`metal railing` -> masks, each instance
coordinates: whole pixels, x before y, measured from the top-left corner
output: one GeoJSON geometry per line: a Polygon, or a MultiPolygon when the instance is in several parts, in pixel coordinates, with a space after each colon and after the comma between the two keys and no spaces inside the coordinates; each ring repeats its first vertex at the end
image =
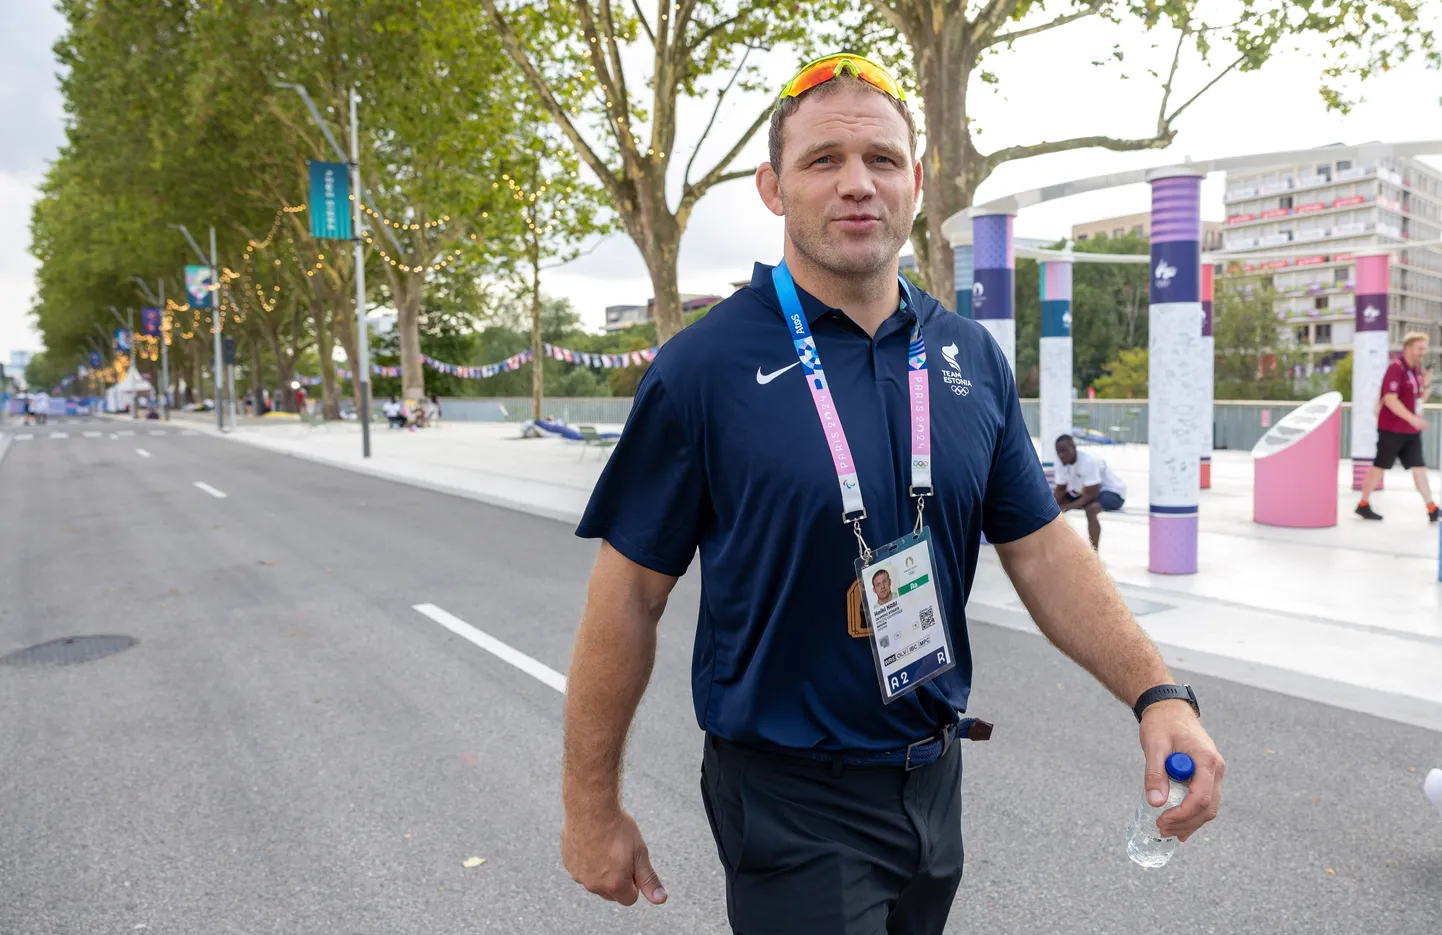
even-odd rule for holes
{"type": "MultiPolygon", "coordinates": [[[[1218,401],[1214,404],[1214,446],[1218,449],[1249,451],[1267,430],[1303,401],[1218,401]]],[[[1076,429],[1097,431],[1116,443],[1147,443],[1148,400],[1142,399],[1120,400],[1076,400],[1073,405],[1073,424],[1076,429]]],[[[1439,434],[1442,430],[1442,405],[1432,404],[1424,408],[1430,426],[1423,434],[1423,445],[1428,467],[1439,468],[1439,434]]],[[[1029,433],[1034,437],[1039,436],[1039,400],[1022,399],[1023,414],[1029,433]]],[[[1345,458],[1350,456],[1351,403],[1342,403],[1341,456],[1345,458]]]]}

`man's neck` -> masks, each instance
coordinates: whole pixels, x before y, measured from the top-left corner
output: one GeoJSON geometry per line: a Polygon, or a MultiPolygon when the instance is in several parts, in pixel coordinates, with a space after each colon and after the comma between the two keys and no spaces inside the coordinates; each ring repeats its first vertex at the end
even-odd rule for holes
{"type": "Polygon", "coordinates": [[[797,250],[788,239],[784,249],[785,261],[793,279],[799,287],[828,306],[840,309],[873,338],[881,324],[895,312],[899,304],[898,273],[896,260],[878,273],[865,275],[837,275],[812,262],[797,250]]]}

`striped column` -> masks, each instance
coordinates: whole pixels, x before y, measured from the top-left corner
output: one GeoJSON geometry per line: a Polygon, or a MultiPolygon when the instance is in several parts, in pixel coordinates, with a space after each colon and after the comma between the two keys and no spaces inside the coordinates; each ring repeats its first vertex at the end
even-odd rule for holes
{"type": "Polygon", "coordinates": [[[1355,291],[1355,331],[1353,349],[1351,452],[1353,467],[1353,490],[1361,490],[1363,478],[1375,458],[1378,435],[1374,410],[1388,362],[1388,320],[1389,254],[1382,253],[1356,256],[1355,291]]]}
{"type": "Polygon", "coordinates": [[[1040,383],[1040,444],[1042,461],[1048,484],[1054,483],[1055,441],[1059,435],[1071,433],[1072,390],[1073,384],[1072,300],[1073,265],[1071,259],[1046,261],[1040,264],[1041,319],[1039,361],[1040,383]]]}
{"type": "Polygon", "coordinates": [[[1193,574],[1198,566],[1199,439],[1201,434],[1201,345],[1200,174],[1184,169],[1160,170],[1149,179],[1152,190],[1151,227],[1151,274],[1149,324],[1149,410],[1150,489],[1149,570],[1158,574],[1193,574]]]}
{"type": "Polygon", "coordinates": [[[1214,268],[1210,263],[1201,268],[1202,342],[1202,356],[1199,373],[1202,411],[1200,466],[1200,489],[1210,489],[1214,431],[1215,356],[1213,330],[1213,302],[1214,268]]]}
{"type": "Polygon", "coordinates": [[[1010,368],[1015,372],[1014,277],[1015,258],[1013,234],[1014,217],[1009,214],[985,214],[973,216],[973,258],[972,314],[992,335],[1001,348],[1010,368]]]}
{"type": "Polygon", "coordinates": [[[955,308],[956,312],[966,318],[974,318],[973,309],[973,245],[969,244],[953,246],[954,260],[954,274],[955,308]]]}

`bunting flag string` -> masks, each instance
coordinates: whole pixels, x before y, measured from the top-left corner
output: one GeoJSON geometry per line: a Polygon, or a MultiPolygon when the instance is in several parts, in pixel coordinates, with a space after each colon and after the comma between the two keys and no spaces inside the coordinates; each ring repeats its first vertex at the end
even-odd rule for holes
{"type": "MultiPolygon", "coordinates": [[[[647,364],[655,358],[658,347],[615,354],[576,351],[545,343],[544,355],[552,359],[598,369],[616,369],[647,364]]],[[[421,356],[423,364],[434,371],[466,379],[487,379],[503,373],[516,371],[533,359],[533,351],[528,348],[501,361],[489,364],[471,366],[451,364],[425,355],[421,356]]],[[[399,378],[402,374],[400,366],[386,366],[371,364],[372,375],[399,378]]],[[[352,379],[352,372],[343,368],[336,368],[337,376],[342,379],[352,379]]],[[[319,382],[319,378],[297,377],[308,386],[319,382]]]]}

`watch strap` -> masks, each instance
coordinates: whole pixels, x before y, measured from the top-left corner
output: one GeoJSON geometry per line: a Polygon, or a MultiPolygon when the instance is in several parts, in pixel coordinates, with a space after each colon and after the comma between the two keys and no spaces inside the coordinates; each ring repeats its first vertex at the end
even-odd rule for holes
{"type": "Polygon", "coordinates": [[[1146,708],[1155,703],[1166,700],[1183,700],[1188,702],[1200,718],[1200,710],[1194,693],[1189,685],[1163,684],[1149,689],[1141,694],[1133,708],[1136,717],[1139,723],[1146,708]]]}

